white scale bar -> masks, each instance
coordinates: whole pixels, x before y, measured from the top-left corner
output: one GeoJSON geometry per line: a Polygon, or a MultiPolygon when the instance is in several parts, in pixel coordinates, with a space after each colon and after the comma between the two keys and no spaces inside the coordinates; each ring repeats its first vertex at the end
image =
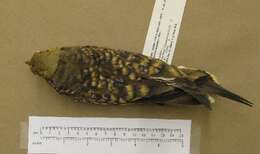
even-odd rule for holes
{"type": "Polygon", "coordinates": [[[112,118],[80,118],[46,117],[29,117],[29,132],[28,153],[40,154],[45,153],[70,154],[91,154],[95,153],[100,154],[159,154],[189,154],[190,148],[190,142],[191,120],[173,120],[151,119],[134,119],[112,118]]]}

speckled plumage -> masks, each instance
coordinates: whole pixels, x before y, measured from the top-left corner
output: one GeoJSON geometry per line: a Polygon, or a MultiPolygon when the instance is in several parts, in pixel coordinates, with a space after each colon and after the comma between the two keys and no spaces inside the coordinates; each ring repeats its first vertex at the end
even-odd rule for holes
{"type": "Polygon", "coordinates": [[[57,70],[53,76],[49,81],[58,92],[66,95],[75,96],[75,99],[80,101],[98,104],[122,104],[131,103],[139,99],[153,95],[157,95],[174,89],[173,88],[164,84],[165,83],[150,81],[148,76],[175,76],[180,74],[174,70],[174,69],[160,60],[150,59],[148,57],[138,54],[130,53],[125,51],[113,50],[105,48],[100,48],[92,46],[84,46],[86,47],[62,48],[62,50],[67,51],[61,54],[61,59],[58,64],[57,70]]]}
{"type": "MultiPolygon", "coordinates": [[[[170,99],[175,99],[172,94],[176,92],[183,94],[181,95],[189,94],[208,107],[209,107],[212,102],[208,91],[203,91],[203,86],[209,82],[215,86],[219,86],[214,79],[212,75],[204,71],[195,69],[191,69],[183,67],[177,67],[167,64],[161,60],[149,58],[141,54],[129,52],[122,50],[115,50],[107,48],[92,46],[80,46],[78,47],[66,47],[53,49],[36,53],[28,63],[34,73],[46,79],[52,87],[54,87],[58,93],[70,96],[76,100],[81,102],[85,102],[97,104],[126,104],[135,103],[137,100],[165,96],[170,99]]],[[[236,100],[249,105],[249,102],[235,94],[236,100]]],[[[220,93],[211,91],[220,95],[220,93]]]]}

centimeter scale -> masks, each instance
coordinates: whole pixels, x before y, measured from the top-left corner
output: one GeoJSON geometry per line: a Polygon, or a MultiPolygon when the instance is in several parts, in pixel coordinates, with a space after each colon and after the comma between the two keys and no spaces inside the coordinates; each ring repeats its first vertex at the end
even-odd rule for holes
{"type": "Polygon", "coordinates": [[[47,117],[30,117],[29,124],[29,134],[28,153],[43,153],[45,154],[50,153],[65,154],[63,153],[84,154],[153,154],[189,154],[190,138],[190,133],[191,121],[185,120],[173,120],[139,119],[104,118],[69,118],[47,117]]]}

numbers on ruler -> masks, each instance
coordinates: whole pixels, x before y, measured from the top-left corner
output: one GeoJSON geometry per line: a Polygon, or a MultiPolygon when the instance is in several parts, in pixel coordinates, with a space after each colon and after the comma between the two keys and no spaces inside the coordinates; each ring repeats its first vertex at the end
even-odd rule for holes
{"type": "Polygon", "coordinates": [[[94,127],[71,127],[45,126],[40,128],[39,132],[35,131],[34,130],[33,135],[39,135],[42,141],[38,141],[41,142],[55,141],[57,142],[62,141],[61,143],[65,144],[68,142],[83,143],[89,147],[90,141],[95,142],[108,142],[110,146],[113,146],[113,143],[124,142],[132,142],[136,148],[138,142],[147,143],[157,143],[157,148],[163,143],[167,143],[172,142],[179,143],[183,146],[184,141],[184,137],[183,133],[181,129],[177,129],[155,128],[116,128],[94,127]]]}
{"type": "Polygon", "coordinates": [[[163,133],[161,133],[161,137],[165,137],[165,134],[163,133]]]}
{"type": "Polygon", "coordinates": [[[40,133],[36,131],[35,132],[34,130],[33,135],[38,135],[40,133]]]}

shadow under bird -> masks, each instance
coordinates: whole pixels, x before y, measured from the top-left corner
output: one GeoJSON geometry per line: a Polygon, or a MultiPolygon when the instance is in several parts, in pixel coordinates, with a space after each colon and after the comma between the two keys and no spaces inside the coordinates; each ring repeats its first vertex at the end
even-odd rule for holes
{"type": "Polygon", "coordinates": [[[62,47],[34,53],[30,61],[26,62],[30,67],[33,73],[45,79],[60,94],[69,96],[77,101],[98,104],[132,104],[142,100],[159,100],[161,104],[167,101],[172,101],[178,97],[190,95],[197,101],[197,104],[202,104],[211,109],[211,105],[214,101],[213,95],[217,95],[222,96],[249,106],[254,105],[251,102],[225,89],[219,84],[214,76],[205,71],[181,66],[177,67],[166,63],[158,59],[153,59],[141,54],[129,52],[122,50],[116,50],[107,48],[92,46],[78,46],[76,47],[62,47]]]}

